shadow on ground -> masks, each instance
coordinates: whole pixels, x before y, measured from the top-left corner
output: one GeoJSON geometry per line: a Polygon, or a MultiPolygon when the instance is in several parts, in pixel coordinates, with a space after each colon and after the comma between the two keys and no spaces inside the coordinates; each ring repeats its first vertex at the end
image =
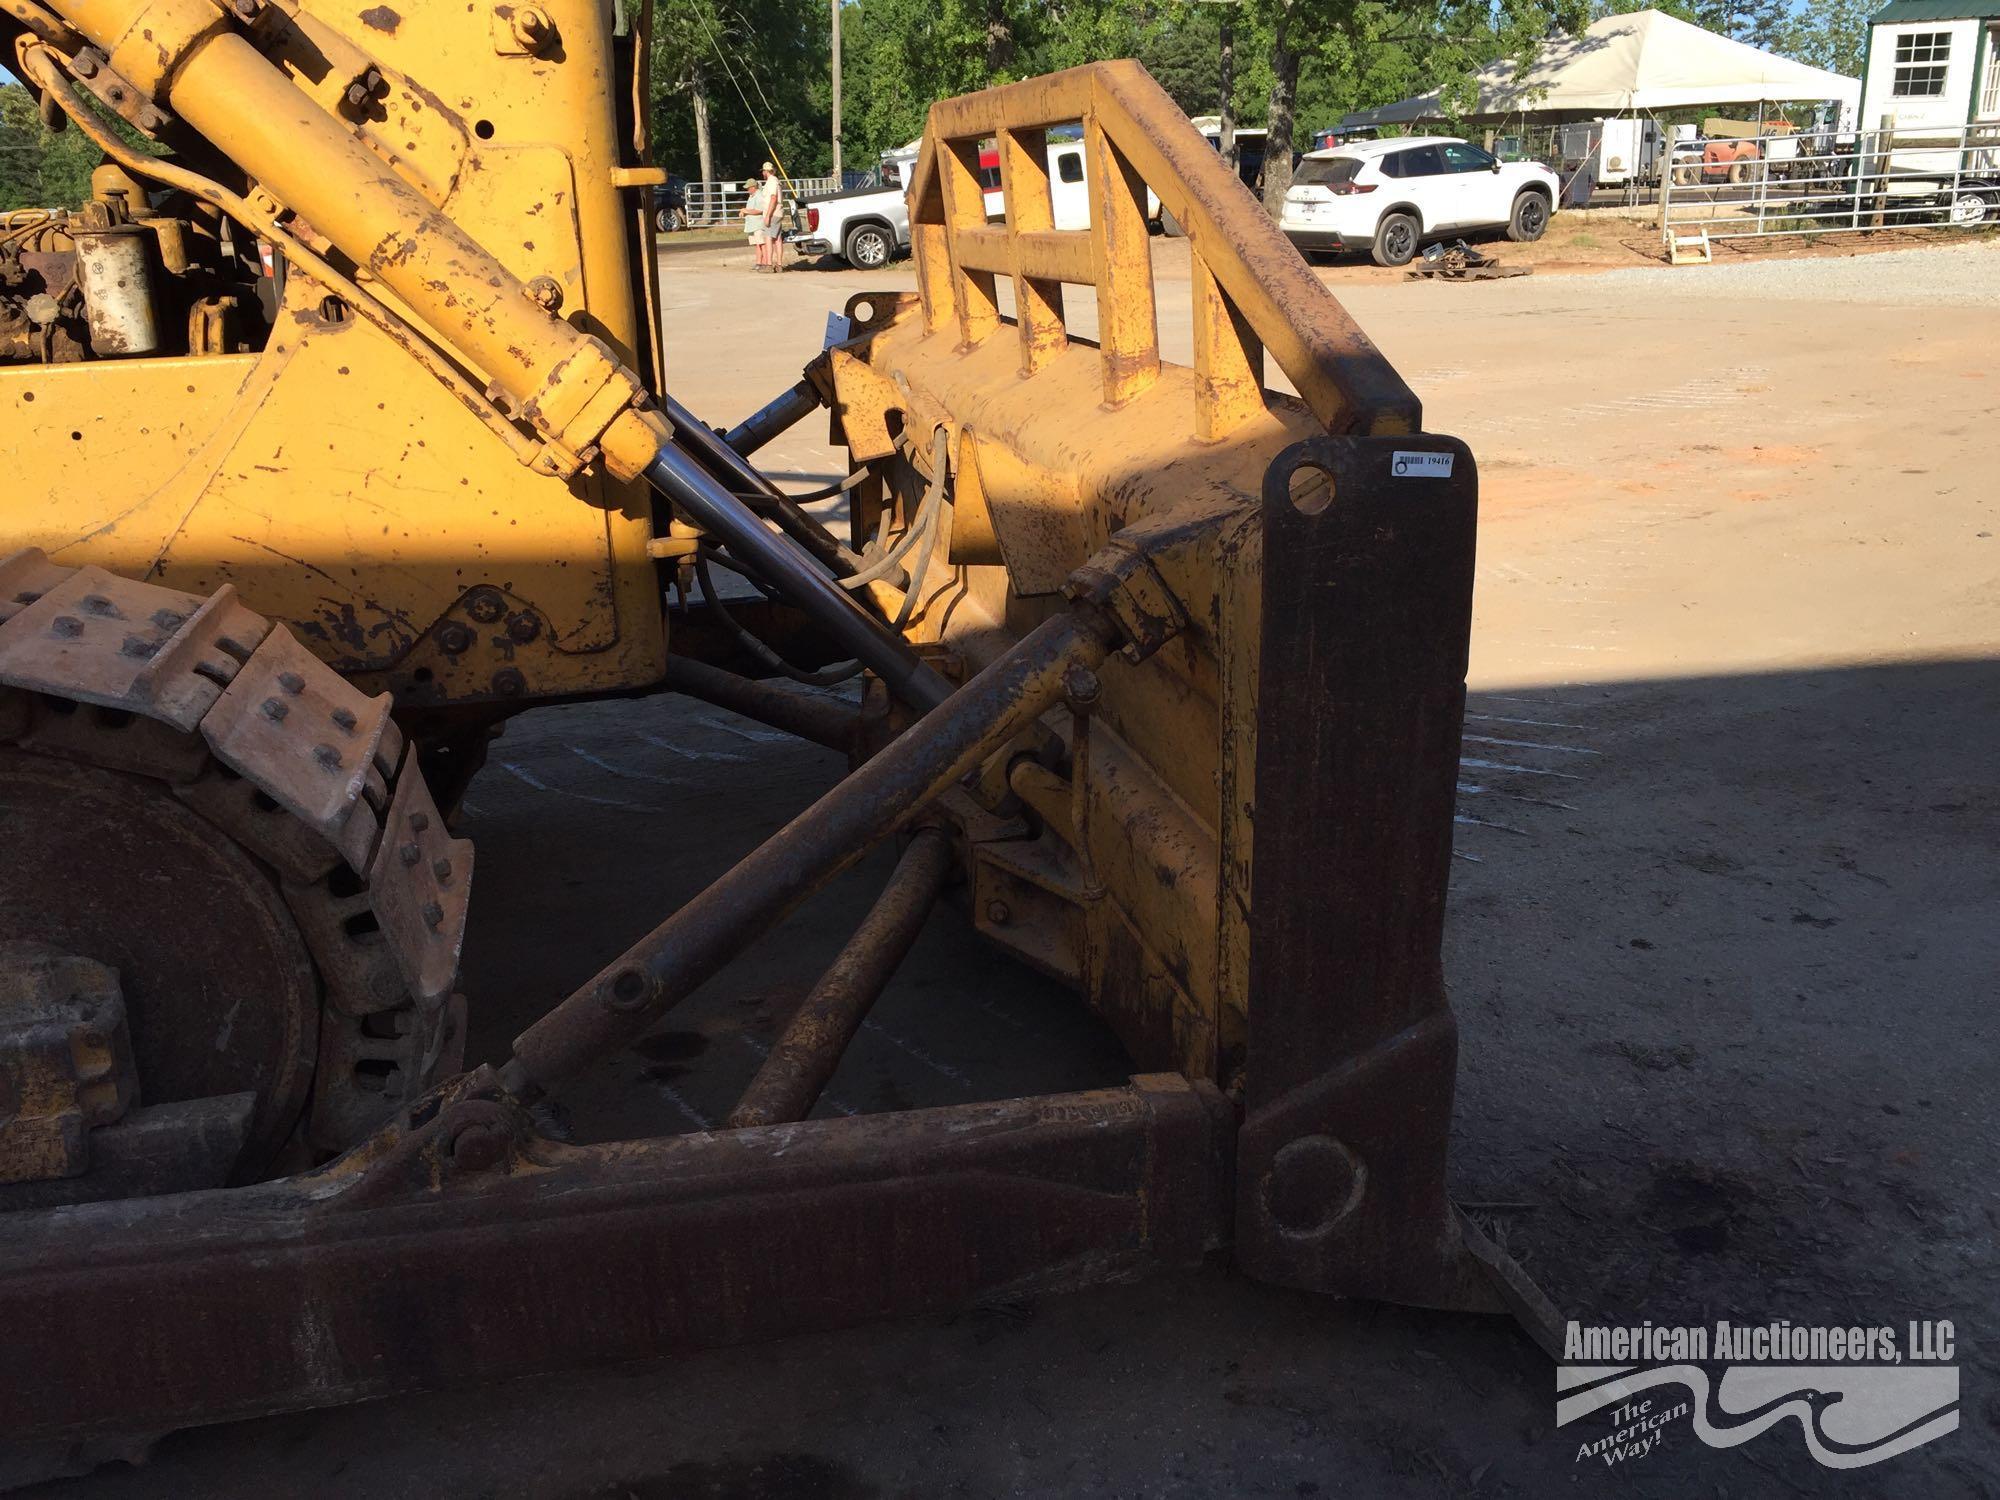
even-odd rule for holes
{"type": "MultiPolygon", "coordinates": [[[[1555,1429],[1552,1367],[1505,1323],[1320,1300],[1243,1281],[1225,1268],[913,1323],[176,1434],[144,1469],[115,1468],[46,1491],[60,1496],[824,1497],[971,1495],[1544,1496],[1557,1484],[1649,1496],[1801,1494],[1989,1495],[2000,1482],[2000,1413],[1989,1334],[1996,1272],[1994,1008],[2000,954],[1999,667],[1980,660],[1473,693],[1469,768],[1446,958],[1463,1029],[1456,1191],[1572,1316],[1630,1322],[1958,1323],[1961,1430],[1893,1462],[1844,1474],[1819,1469],[1789,1420],[1734,1450],[1708,1450],[1682,1423],[1649,1455],[1614,1467],[1577,1453],[1601,1421],[1555,1429]]],[[[499,1056],[514,1031],[795,812],[839,773],[835,757],[707,709],[665,698],[540,712],[513,726],[468,800],[482,886],[467,951],[476,1056],[499,1056]]],[[[1121,1076],[1118,1049],[1063,993],[983,949],[955,913],[940,912],[833,1083],[827,1108],[878,1111],[1085,1085],[1121,1076]]],[[[664,1030],[563,1100],[580,1138],[691,1128],[726,1111],[772,1032],[861,913],[887,867],[870,860],[677,1012],[664,1030]]]]}

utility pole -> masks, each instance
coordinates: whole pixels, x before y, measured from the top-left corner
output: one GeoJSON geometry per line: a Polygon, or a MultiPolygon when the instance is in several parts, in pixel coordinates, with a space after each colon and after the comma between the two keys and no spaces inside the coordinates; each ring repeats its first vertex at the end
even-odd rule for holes
{"type": "Polygon", "coordinates": [[[842,162],[841,79],[842,57],[841,20],[842,0],[830,0],[832,174],[837,192],[842,188],[842,162]]]}
{"type": "Polygon", "coordinates": [[[1225,7],[1220,27],[1220,73],[1219,150],[1221,156],[1233,172],[1239,166],[1235,141],[1235,115],[1233,103],[1234,48],[1233,43],[1233,11],[1225,7]]]}

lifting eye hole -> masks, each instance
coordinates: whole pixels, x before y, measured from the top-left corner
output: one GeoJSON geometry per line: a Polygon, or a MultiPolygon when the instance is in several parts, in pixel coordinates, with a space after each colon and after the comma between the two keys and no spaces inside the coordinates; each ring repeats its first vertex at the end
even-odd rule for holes
{"type": "Polygon", "coordinates": [[[1302,464],[1293,471],[1289,479],[1289,495],[1294,508],[1303,515],[1315,516],[1327,509],[1334,499],[1333,475],[1316,465],[1302,464]]]}
{"type": "Polygon", "coordinates": [[[474,124],[474,133],[480,140],[490,140],[494,134],[494,125],[490,120],[480,119],[474,124]]]}

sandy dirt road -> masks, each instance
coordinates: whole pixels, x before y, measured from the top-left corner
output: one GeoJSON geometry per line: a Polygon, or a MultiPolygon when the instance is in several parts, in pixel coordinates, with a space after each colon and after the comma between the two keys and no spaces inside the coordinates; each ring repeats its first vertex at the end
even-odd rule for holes
{"type": "MultiPolygon", "coordinates": [[[[1483,472],[1479,591],[1447,966],[1463,1029],[1455,1188],[1574,1316],[1653,1321],[1957,1322],[1963,1391],[1960,1430],[1888,1466],[1835,1475],[1812,1464],[1791,1422],[1729,1452],[1704,1447],[1684,1423],[1616,1469],[1576,1452],[1600,1430],[1555,1429],[1552,1368],[1504,1323],[1317,1301],[1212,1272],[969,1315],[179,1435],[150,1464],[52,1488],[59,1495],[367,1494],[372,1496],[1547,1495],[1969,1494],[2000,1489],[1995,1053],[2000,973],[2000,488],[1995,459],[2000,252],[1985,250],[1910,294],[1894,256],[1810,288],[1693,273],[1666,283],[1612,274],[1455,286],[1364,284],[1341,295],[1426,401],[1430,428],[1467,438],[1483,472]]],[[[839,771],[831,755],[662,700],[542,711],[513,726],[469,799],[482,879],[467,951],[477,1050],[499,1051],[520,1023],[798,810],[839,771]]],[[[1117,1078],[1118,1051],[1053,988],[986,955],[955,914],[939,913],[832,1085],[831,1110],[895,1109],[1117,1078]]],[[[868,863],[571,1102],[591,1134],[694,1128],[724,1111],[774,1027],[864,908],[881,861],[868,863]]],[[[663,257],[668,332],[681,394],[712,420],[735,419],[794,379],[830,311],[856,290],[909,285],[908,272],[802,271],[758,281],[716,251],[663,257]]],[[[835,472],[815,419],[763,455],[782,481],[835,472]]],[[[1158,275],[1166,352],[1186,357],[1187,280],[1165,245],[1158,275]]]]}

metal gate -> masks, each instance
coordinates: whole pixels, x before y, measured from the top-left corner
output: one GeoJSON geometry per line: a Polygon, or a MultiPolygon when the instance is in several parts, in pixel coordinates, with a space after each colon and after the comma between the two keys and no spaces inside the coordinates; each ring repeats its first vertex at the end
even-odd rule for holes
{"type": "Polygon", "coordinates": [[[1973,228],[2000,222],[2000,123],[1983,123],[1954,128],[1884,129],[1843,134],[1787,133],[1708,142],[1704,148],[1680,148],[1663,176],[1659,226],[1671,251],[1695,243],[1779,235],[1814,235],[1898,228],[1927,229],[1973,228]]]}
{"type": "MultiPolygon", "coordinates": [[[[754,184],[750,179],[726,179],[713,181],[689,181],[685,193],[689,227],[739,227],[742,209],[754,184]]],[[[800,203],[866,184],[873,174],[848,171],[838,176],[796,177],[785,180],[787,200],[800,203]]]]}

